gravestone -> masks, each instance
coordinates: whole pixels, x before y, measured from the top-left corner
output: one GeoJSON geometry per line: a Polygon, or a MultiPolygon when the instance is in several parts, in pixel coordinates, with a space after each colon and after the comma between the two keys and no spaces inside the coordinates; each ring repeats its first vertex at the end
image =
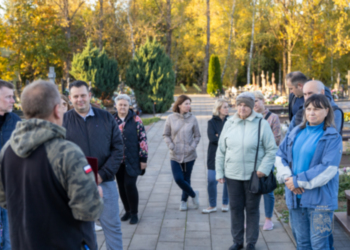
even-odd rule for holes
{"type": "Polygon", "coordinates": [[[262,82],[262,89],[264,92],[266,85],[266,81],[264,73],[264,72],[263,70],[261,74],[262,82]]]}
{"type": "Polygon", "coordinates": [[[340,83],[341,79],[340,77],[340,73],[338,73],[337,78],[337,82],[335,88],[336,91],[339,91],[340,87],[340,83]]]}
{"type": "Polygon", "coordinates": [[[56,75],[54,67],[49,67],[48,79],[49,78],[55,85],[55,81],[56,75]]]}
{"type": "Polygon", "coordinates": [[[255,90],[256,85],[255,84],[255,74],[253,71],[252,75],[252,79],[253,89],[255,90]]]}
{"type": "Polygon", "coordinates": [[[271,82],[272,86],[273,94],[276,94],[276,90],[275,77],[275,73],[272,73],[271,82]]]}
{"type": "Polygon", "coordinates": [[[347,79],[347,87],[348,85],[347,90],[347,94],[349,97],[349,91],[348,91],[350,88],[350,70],[348,70],[348,73],[346,77],[347,79]]]}
{"type": "Polygon", "coordinates": [[[266,74],[266,84],[268,88],[270,88],[269,75],[269,71],[267,71],[266,74]]]}
{"type": "Polygon", "coordinates": [[[30,82],[29,82],[28,78],[25,83],[26,86],[28,86],[30,82]]]}
{"type": "Polygon", "coordinates": [[[260,89],[260,79],[259,74],[257,74],[256,79],[256,83],[257,89],[260,89]]]}
{"type": "Polygon", "coordinates": [[[282,86],[280,82],[278,85],[278,91],[280,96],[282,96],[282,86]]]}

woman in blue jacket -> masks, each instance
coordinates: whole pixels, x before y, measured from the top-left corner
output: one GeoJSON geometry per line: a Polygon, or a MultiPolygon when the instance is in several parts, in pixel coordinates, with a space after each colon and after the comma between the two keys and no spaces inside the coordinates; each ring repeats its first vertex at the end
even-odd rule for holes
{"type": "Polygon", "coordinates": [[[338,186],[339,182],[338,167],[341,159],[342,151],[342,139],[340,135],[334,127],[334,114],[330,103],[324,95],[317,94],[309,97],[305,103],[305,110],[303,120],[301,124],[294,128],[280,146],[276,159],[275,165],[277,168],[277,178],[280,183],[285,183],[286,202],[289,209],[293,234],[297,243],[297,249],[305,249],[322,250],[333,249],[332,231],[333,213],[338,205],[338,186]]]}

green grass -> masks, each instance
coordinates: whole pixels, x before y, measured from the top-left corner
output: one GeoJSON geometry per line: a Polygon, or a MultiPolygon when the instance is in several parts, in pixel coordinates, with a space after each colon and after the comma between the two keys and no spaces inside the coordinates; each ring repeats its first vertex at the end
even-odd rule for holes
{"type": "Polygon", "coordinates": [[[143,122],[144,126],[146,126],[159,121],[161,119],[158,117],[153,117],[151,118],[141,118],[142,122],[143,122]]]}

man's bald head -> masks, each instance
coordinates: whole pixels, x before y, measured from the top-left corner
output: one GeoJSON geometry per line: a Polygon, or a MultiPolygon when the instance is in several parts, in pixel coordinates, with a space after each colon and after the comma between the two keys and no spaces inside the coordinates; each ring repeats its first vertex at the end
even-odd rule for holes
{"type": "Polygon", "coordinates": [[[59,92],[55,84],[47,81],[39,80],[32,83],[25,87],[21,95],[21,102],[23,111],[25,118],[29,119],[33,118],[46,119],[53,115],[55,109],[58,104],[59,107],[61,101],[59,92]]]}
{"type": "Polygon", "coordinates": [[[314,80],[306,82],[304,86],[303,87],[303,93],[305,101],[311,96],[314,94],[325,94],[325,88],[324,84],[320,81],[316,80],[314,80]]]}

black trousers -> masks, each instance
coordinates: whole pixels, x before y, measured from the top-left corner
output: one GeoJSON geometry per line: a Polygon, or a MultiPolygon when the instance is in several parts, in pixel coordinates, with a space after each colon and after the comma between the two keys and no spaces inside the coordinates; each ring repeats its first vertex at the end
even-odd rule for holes
{"type": "Polygon", "coordinates": [[[259,234],[259,223],[260,215],[259,206],[261,198],[261,195],[250,193],[248,189],[249,181],[243,181],[230,179],[226,177],[228,192],[229,196],[231,219],[231,232],[233,239],[233,243],[243,244],[244,238],[244,221],[245,217],[244,210],[246,210],[246,239],[247,243],[256,244],[259,234]]]}
{"type": "Polygon", "coordinates": [[[125,165],[126,164],[122,163],[116,175],[116,177],[118,185],[119,193],[124,206],[124,208],[126,212],[130,212],[132,214],[137,214],[138,212],[138,205],[139,199],[138,192],[136,184],[137,179],[137,175],[136,177],[129,176],[127,172],[126,173],[125,165]]]}

